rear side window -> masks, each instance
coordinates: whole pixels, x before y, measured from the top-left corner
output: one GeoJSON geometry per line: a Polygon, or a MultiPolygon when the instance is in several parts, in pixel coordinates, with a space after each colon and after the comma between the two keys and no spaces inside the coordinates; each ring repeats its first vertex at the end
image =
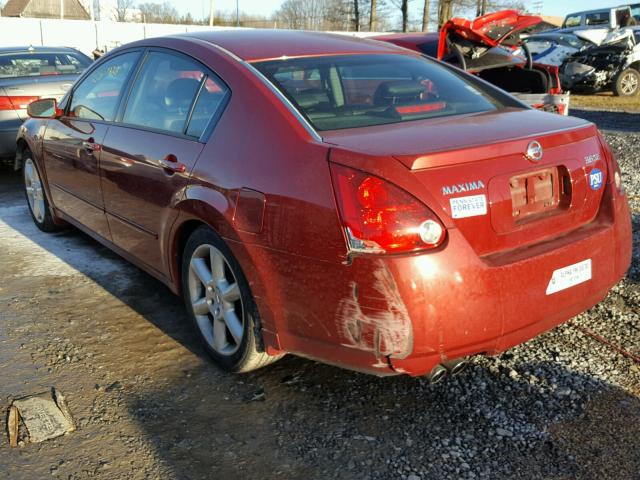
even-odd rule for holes
{"type": "Polygon", "coordinates": [[[596,12],[594,13],[586,14],[585,20],[586,26],[601,25],[609,25],[610,19],[610,12],[596,12]]]}
{"type": "Polygon", "coordinates": [[[135,81],[124,114],[123,123],[135,125],[173,133],[199,137],[224,100],[227,90],[223,83],[198,63],[185,57],[161,52],[150,52],[135,81]]]}
{"type": "Polygon", "coordinates": [[[74,89],[71,101],[69,116],[83,119],[113,121],[115,117],[123,89],[139,55],[137,52],[130,52],[115,57],[104,62],[94,70],[74,89]]]}
{"type": "Polygon", "coordinates": [[[255,66],[270,79],[292,102],[317,130],[330,130],[370,126],[469,113],[491,111],[503,106],[500,102],[459,75],[433,61],[420,57],[395,54],[381,55],[347,55],[280,60],[259,63],[255,66]]]}
{"type": "Polygon", "coordinates": [[[63,75],[78,74],[85,70],[91,63],[90,59],[81,54],[73,52],[22,52],[16,53],[0,54],[0,78],[24,77],[54,75],[63,75]]]}

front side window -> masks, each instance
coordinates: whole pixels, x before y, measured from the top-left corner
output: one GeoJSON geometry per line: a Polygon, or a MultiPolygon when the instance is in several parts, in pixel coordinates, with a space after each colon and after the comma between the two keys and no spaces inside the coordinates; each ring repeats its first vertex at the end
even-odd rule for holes
{"type": "Polygon", "coordinates": [[[566,17],[563,26],[564,27],[568,28],[580,26],[581,24],[581,15],[573,15],[566,17]]]}
{"type": "Polygon", "coordinates": [[[69,116],[84,119],[114,121],[123,89],[139,55],[137,52],[130,52],[115,57],[104,62],[88,75],[74,90],[72,95],[69,116]]]}
{"type": "Polygon", "coordinates": [[[461,76],[435,62],[419,57],[395,54],[379,55],[352,55],[305,58],[270,61],[257,63],[256,67],[272,81],[292,102],[317,130],[330,130],[360,127],[495,110],[503,106],[500,102],[461,76]]]}
{"type": "Polygon", "coordinates": [[[150,52],[135,81],[124,114],[123,123],[179,134],[185,134],[199,138],[225,97],[227,90],[223,83],[203,68],[200,64],[185,57],[161,52],[150,52]]]}

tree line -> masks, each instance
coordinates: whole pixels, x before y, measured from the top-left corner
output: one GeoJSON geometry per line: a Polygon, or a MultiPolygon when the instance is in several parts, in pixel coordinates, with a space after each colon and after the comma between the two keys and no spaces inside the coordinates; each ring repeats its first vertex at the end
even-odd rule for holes
{"type": "MultiPolygon", "coordinates": [[[[423,31],[436,30],[450,18],[457,15],[471,17],[506,8],[526,10],[528,0],[285,0],[277,11],[271,16],[249,15],[242,12],[236,17],[236,13],[216,13],[213,20],[213,25],[235,25],[251,27],[341,31],[383,31],[400,30],[404,32],[418,30],[423,31]],[[413,4],[420,6],[420,16],[411,15],[413,4]]],[[[135,0],[117,0],[115,15],[117,21],[131,21],[132,13],[135,12],[134,20],[149,23],[209,24],[209,16],[197,18],[190,14],[182,15],[168,2],[144,2],[136,5],[135,0]]]]}

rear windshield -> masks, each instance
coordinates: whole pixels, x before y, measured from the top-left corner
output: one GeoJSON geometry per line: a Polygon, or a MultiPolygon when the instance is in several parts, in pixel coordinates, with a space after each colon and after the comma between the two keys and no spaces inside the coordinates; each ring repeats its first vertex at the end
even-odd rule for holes
{"type": "Polygon", "coordinates": [[[73,74],[79,74],[88,67],[91,62],[89,58],[74,52],[18,52],[14,53],[0,54],[0,78],[22,77],[52,75],[73,74]]]}
{"type": "Polygon", "coordinates": [[[419,57],[396,54],[380,55],[349,55],[277,60],[255,64],[297,108],[317,130],[332,130],[370,126],[462,114],[491,111],[503,106],[500,102],[459,75],[433,61],[419,57]]]}

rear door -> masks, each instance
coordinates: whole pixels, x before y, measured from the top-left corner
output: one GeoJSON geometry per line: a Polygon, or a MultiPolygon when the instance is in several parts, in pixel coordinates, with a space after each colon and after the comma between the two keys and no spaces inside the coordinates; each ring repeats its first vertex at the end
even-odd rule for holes
{"type": "Polygon", "coordinates": [[[118,123],[110,128],[105,139],[101,157],[102,183],[106,214],[114,243],[160,273],[164,275],[167,271],[163,240],[178,214],[174,204],[181,198],[190,173],[204,146],[204,142],[229,94],[227,86],[208,69],[190,57],[169,50],[149,50],[132,84],[126,105],[122,110],[118,123]]]}
{"type": "Polygon", "coordinates": [[[55,207],[61,210],[99,235],[109,240],[110,236],[105,216],[99,174],[99,166],[102,144],[110,124],[115,118],[126,85],[141,53],[133,51],[118,55],[102,63],[84,78],[74,89],[63,117],[49,122],[43,139],[43,153],[47,177],[55,207]]]}

